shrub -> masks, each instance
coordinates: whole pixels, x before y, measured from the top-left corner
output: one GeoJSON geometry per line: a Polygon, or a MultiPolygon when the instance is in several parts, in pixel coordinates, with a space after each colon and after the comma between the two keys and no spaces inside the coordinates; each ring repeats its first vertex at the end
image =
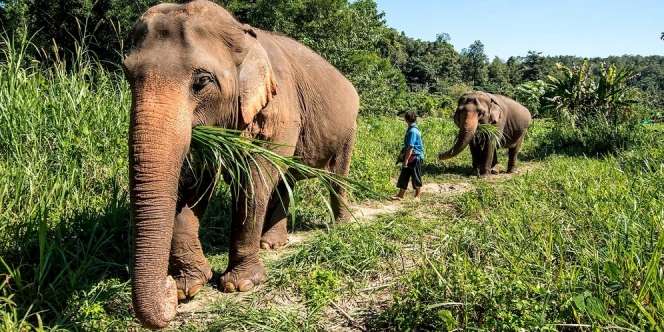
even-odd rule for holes
{"type": "Polygon", "coordinates": [[[546,116],[548,114],[541,111],[541,99],[547,91],[548,84],[541,80],[537,80],[523,83],[517,86],[515,92],[515,100],[517,101],[526,107],[534,117],[541,117],[542,115],[546,116]]]}
{"type": "Polygon", "coordinates": [[[602,65],[597,69],[598,75],[593,75],[590,63],[586,60],[580,65],[569,68],[561,64],[557,64],[558,76],[548,76],[548,90],[544,97],[544,106],[555,118],[558,123],[553,132],[556,142],[563,146],[577,146],[587,153],[598,153],[613,152],[627,148],[636,142],[640,132],[640,115],[637,111],[638,96],[636,90],[630,86],[630,82],[636,75],[629,69],[612,65],[602,65]]]}

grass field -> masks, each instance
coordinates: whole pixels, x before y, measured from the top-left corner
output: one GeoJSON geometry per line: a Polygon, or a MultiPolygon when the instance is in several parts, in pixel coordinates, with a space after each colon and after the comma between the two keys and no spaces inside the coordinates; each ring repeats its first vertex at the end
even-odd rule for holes
{"type": "MultiPolygon", "coordinates": [[[[451,330],[456,329],[523,330],[599,329],[660,330],[664,328],[664,127],[648,126],[646,144],[614,156],[592,158],[557,154],[547,138],[552,123],[538,120],[531,131],[522,156],[524,160],[520,174],[481,180],[470,176],[468,152],[443,165],[434,161],[437,152],[451,145],[456,130],[450,119],[425,118],[420,123],[428,155],[424,180],[450,190],[426,192],[422,203],[407,201],[396,207],[384,199],[394,191],[392,180],[399,170],[393,165],[405,127],[399,118],[362,118],[351,176],[366,183],[374,192],[355,192],[355,205],[385,210],[381,215],[342,225],[330,224],[315,182],[299,185],[291,223],[293,244],[281,252],[263,252],[269,275],[269,282],[249,294],[225,295],[208,286],[196,300],[183,304],[173,330],[238,330],[294,331],[309,330],[451,330]]],[[[0,330],[124,330],[137,326],[132,317],[128,269],[130,254],[126,146],[130,95],[122,77],[81,61],[73,68],[55,67],[47,71],[25,64],[19,50],[7,55],[8,62],[0,65],[0,273],[0,330]]],[[[202,241],[216,273],[225,269],[228,225],[227,192],[221,187],[203,225],[202,241]]]]}

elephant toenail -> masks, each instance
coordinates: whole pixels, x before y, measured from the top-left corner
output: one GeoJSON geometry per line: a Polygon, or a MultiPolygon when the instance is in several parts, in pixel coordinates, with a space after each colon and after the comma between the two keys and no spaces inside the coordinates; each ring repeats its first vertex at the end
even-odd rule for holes
{"type": "Polygon", "coordinates": [[[245,292],[251,290],[254,286],[253,282],[250,280],[242,280],[244,281],[240,281],[238,287],[240,292],[245,292]]]}
{"type": "Polygon", "coordinates": [[[181,301],[186,300],[187,297],[184,291],[185,290],[178,289],[177,292],[177,296],[179,301],[181,301]]]}
{"type": "Polygon", "coordinates": [[[224,291],[228,293],[232,293],[236,291],[236,289],[235,285],[231,282],[226,282],[224,286],[224,291]]]}
{"type": "Polygon", "coordinates": [[[188,291],[188,296],[190,299],[194,297],[202,288],[202,285],[193,285],[188,291]]]}

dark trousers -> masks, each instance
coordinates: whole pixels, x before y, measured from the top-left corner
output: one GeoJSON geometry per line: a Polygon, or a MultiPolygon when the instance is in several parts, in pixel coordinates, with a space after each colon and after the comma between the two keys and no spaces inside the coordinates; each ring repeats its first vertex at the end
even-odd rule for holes
{"type": "Polygon", "coordinates": [[[409,180],[411,181],[413,188],[418,188],[422,187],[422,176],[421,165],[422,161],[418,158],[416,158],[408,164],[407,167],[402,168],[400,175],[397,182],[397,187],[401,189],[406,190],[407,189],[409,180]]]}

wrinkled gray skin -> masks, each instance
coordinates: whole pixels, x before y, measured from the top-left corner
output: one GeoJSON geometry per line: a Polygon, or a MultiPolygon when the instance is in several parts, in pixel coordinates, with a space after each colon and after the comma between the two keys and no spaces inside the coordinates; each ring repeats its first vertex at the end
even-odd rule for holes
{"type": "Polygon", "coordinates": [[[503,137],[500,146],[509,149],[509,156],[507,172],[512,174],[516,169],[517,156],[532,120],[530,112],[523,106],[517,102],[505,96],[480,92],[472,92],[463,95],[459,100],[457,109],[454,116],[455,123],[460,129],[453,147],[448,151],[439,154],[439,160],[445,160],[455,157],[469,145],[471,150],[473,166],[474,171],[481,176],[485,176],[491,173],[497,173],[495,167],[498,162],[494,145],[474,138],[479,124],[492,124],[496,126],[503,137]]]}
{"type": "MultiPolygon", "coordinates": [[[[134,47],[124,62],[125,73],[133,91],[129,140],[130,192],[134,237],[132,288],[135,314],[144,325],[151,328],[165,327],[175,316],[178,299],[191,298],[212,276],[209,264],[203,255],[198,237],[198,220],[203,215],[212,191],[209,186],[196,187],[183,162],[190,145],[192,128],[199,125],[211,125],[242,130],[248,136],[283,144],[277,151],[285,156],[295,155],[308,165],[347,175],[354,142],[359,99],[351,83],[322,58],[304,46],[286,37],[265,32],[237,22],[224,8],[207,1],[195,1],[185,4],[163,4],[150,8],[133,27],[134,47]]],[[[275,183],[278,171],[263,164],[263,178],[253,169],[254,188],[233,197],[232,225],[229,264],[219,281],[221,289],[228,292],[249,290],[264,280],[265,270],[258,256],[260,248],[277,248],[287,243],[286,223],[288,202],[278,204],[277,196],[288,197],[283,183],[275,183]]],[[[340,195],[331,197],[337,219],[347,219],[345,192],[338,188],[340,195]]]]}

